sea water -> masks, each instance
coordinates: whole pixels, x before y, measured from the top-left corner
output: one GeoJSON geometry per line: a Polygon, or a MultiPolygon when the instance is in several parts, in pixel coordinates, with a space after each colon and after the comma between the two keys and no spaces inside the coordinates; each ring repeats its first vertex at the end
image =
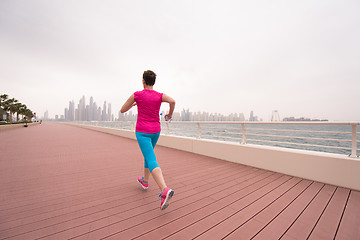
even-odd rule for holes
{"type": "MultiPolygon", "coordinates": [[[[292,124],[245,124],[246,139],[246,143],[251,144],[263,145],[280,147],[307,150],[343,154],[348,155],[351,153],[352,141],[352,125],[314,125],[292,124]]],[[[177,122],[175,123],[162,123],[162,134],[167,134],[205,139],[208,139],[241,143],[243,140],[243,132],[241,124],[204,124],[200,122],[200,126],[196,123],[185,123],[177,122]]],[[[357,148],[359,149],[360,145],[359,140],[360,138],[359,127],[357,127],[357,138],[358,142],[357,148]]]]}

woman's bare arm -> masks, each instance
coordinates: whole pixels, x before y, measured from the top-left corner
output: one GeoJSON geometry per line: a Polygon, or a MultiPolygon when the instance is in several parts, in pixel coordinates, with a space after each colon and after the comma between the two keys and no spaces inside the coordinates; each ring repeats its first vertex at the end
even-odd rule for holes
{"type": "Polygon", "coordinates": [[[123,113],[127,112],[130,109],[134,106],[136,105],[135,99],[134,98],[134,94],[132,94],[124,104],[121,109],[120,112],[123,113]]]}
{"type": "Polygon", "coordinates": [[[166,102],[169,103],[169,113],[165,115],[165,119],[171,119],[175,108],[175,104],[176,104],[175,100],[165,94],[163,94],[162,97],[162,102],[166,102]]]}

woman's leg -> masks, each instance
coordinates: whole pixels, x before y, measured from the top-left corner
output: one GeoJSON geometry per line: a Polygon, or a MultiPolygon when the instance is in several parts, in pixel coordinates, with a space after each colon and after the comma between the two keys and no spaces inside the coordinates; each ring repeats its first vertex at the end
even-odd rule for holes
{"type": "Polygon", "coordinates": [[[154,149],[158,140],[160,133],[152,134],[151,134],[136,132],[136,136],[145,161],[144,166],[144,180],[146,181],[150,180],[149,179],[150,172],[161,191],[166,187],[166,184],[161,170],[156,160],[154,149]]]}
{"type": "MultiPolygon", "coordinates": [[[[155,167],[151,172],[152,175],[154,179],[161,191],[163,191],[166,186],[167,188],[167,186],[164,179],[161,168],[159,167],[155,167]]],[[[159,138],[160,134],[161,133],[155,133],[157,134],[153,134],[152,139],[152,143],[153,149],[154,149],[159,138]]]]}
{"type": "Polygon", "coordinates": [[[151,173],[158,186],[161,192],[162,191],[167,187],[167,186],[164,179],[162,172],[160,167],[157,167],[153,169],[151,173]]]}
{"type": "Polygon", "coordinates": [[[144,168],[144,181],[148,182],[149,181],[150,173],[151,175],[149,168],[144,168]]]}

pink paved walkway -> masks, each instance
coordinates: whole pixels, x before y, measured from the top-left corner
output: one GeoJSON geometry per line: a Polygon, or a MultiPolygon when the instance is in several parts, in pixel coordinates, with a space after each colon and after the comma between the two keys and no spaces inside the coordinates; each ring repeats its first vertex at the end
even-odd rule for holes
{"type": "Polygon", "coordinates": [[[163,211],[159,210],[158,190],[153,181],[148,191],[143,191],[135,179],[142,174],[142,158],[136,141],[122,138],[73,126],[51,123],[44,123],[39,125],[0,132],[0,239],[154,239],[344,239],[360,239],[360,192],[232,163],[158,146],[156,150],[158,161],[163,170],[167,184],[176,191],[169,208],[163,211]]]}

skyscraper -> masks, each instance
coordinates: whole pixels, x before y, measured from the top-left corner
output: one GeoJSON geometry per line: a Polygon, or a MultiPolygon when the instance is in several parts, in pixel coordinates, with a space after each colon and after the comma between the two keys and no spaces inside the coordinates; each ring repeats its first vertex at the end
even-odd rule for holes
{"type": "Polygon", "coordinates": [[[85,102],[85,96],[84,96],[80,99],[78,107],[78,113],[79,115],[78,120],[81,121],[85,121],[86,119],[86,111],[85,113],[86,108],[85,105],[86,107],[85,102]]]}
{"type": "Polygon", "coordinates": [[[104,101],[102,115],[101,119],[102,121],[106,121],[106,111],[107,113],[106,108],[106,101],[104,101]]]}
{"type": "Polygon", "coordinates": [[[108,110],[107,117],[106,121],[111,121],[112,120],[111,113],[111,105],[112,104],[108,103],[108,110]]]}
{"type": "Polygon", "coordinates": [[[47,109],[44,113],[44,120],[47,120],[49,118],[48,115],[48,111],[47,109]]]}
{"type": "Polygon", "coordinates": [[[100,120],[97,113],[98,112],[98,108],[96,102],[94,102],[93,105],[92,120],[96,121],[100,121],[100,120]]]}
{"type": "Polygon", "coordinates": [[[70,121],[74,121],[75,119],[75,105],[74,100],[70,101],[69,103],[68,118],[65,120],[70,121]]]}
{"type": "Polygon", "coordinates": [[[92,95],[90,98],[89,113],[89,119],[87,120],[92,121],[94,120],[94,103],[92,95]]]}

